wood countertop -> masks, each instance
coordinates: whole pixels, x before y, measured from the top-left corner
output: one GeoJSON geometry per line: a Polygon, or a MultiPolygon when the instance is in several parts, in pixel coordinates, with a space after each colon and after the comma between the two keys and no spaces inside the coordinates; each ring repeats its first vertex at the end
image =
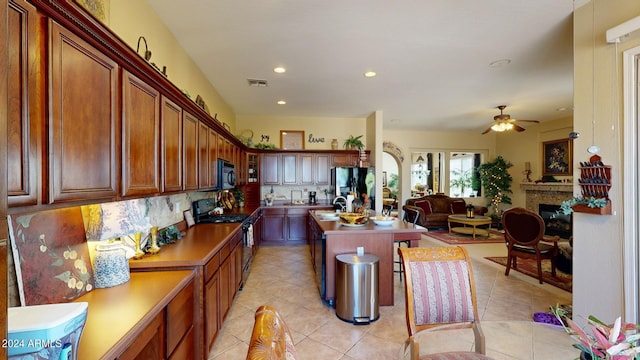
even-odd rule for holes
{"type": "Polygon", "coordinates": [[[194,277],[194,272],[187,270],[180,271],[132,272],[130,280],[124,284],[109,288],[95,289],[84,295],[74,300],[74,302],[89,302],[87,320],[81,336],[77,359],[115,359],[134,341],[139,334],[194,277]]]}
{"type": "Polygon", "coordinates": [[[324,220],[316,215],[314,211],[311,211],[311,215],[319,226],[323,233],[328,234],[335,234],[342,233],[340,234],[352,233],[356,234],[376,232],[379,233],[397,233],[399,232],[406,233],[418,232],[421,233],[429,231],[424,227],[397,219],[391,226],[379,226],[369,219],[368,223],[363,226],[355,227],[349,227],[341,225],[338,220],[324,220]]]}
{"type": "Polygon", "coordinates": [[[133,259],[129,260],[130,269],[168,268],[166,267],[188,267],[203,266],[225,245],[230,238],[240,227],[242,223],[218,223],[216,224],[197,224],[185,230],[185,236],[174,243],[162,246],[160,252],[156,254],[147,254],[142,258],[137,260],[133,259]]]}

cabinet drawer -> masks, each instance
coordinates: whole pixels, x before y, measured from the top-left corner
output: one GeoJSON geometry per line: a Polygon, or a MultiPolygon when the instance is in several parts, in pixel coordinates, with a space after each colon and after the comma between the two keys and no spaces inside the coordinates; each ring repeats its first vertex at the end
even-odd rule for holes
{"type": "Polygon", "coordinates": [[[229,255],[231,251],[231,241],[228,241],[222,248],[219,253],[220,253],[220,263],[223,263],[225,260],[229,255]]]}
{"type": "Polygon", "coordinates": [[[307,215],[309,211],[309,208],[303,207],[305,208],[290,208],[287,210],[287,214],[290,215],[307,215]]]}
{"type": "Polygon", "coordinates": [[[141,333],[137,335],[134,341],[118,358],[119,360],[148,359],[160,359],[165,358],[162,345],[163,341],[163,320],[162,315],[165,313],[161,311],[141,333]]]}
{"type": "Polygon", "coordinates": [[[196,350],[194,326],[192,326],[179,344],[169,358],[171,360],[195,359],[195,348],[196,350]]]}
{"type": "Polygon", "coordinates": [[[285,213],[285,208],[267,208],[263,209],[263,215],[284,215],[285,213]]]}
{"type": "Polygon", "coordinates": [[[217,252],[213,257],[205,266],[204,272],[205,278],[205,282],[209,280],[215,273],[218,269],[220,264],[220,252],[217,252]]]}
{"type": "Polygon", "coordinates": [[[194,319],[194,285],[192,281],[188,286],[184,288],[181,292],[177,294],[167,307],[167,319],[166,323],[167,341],[167,353],[171,354],[176,347],[180,342],[187,332],[193,325],[194,319]]]}

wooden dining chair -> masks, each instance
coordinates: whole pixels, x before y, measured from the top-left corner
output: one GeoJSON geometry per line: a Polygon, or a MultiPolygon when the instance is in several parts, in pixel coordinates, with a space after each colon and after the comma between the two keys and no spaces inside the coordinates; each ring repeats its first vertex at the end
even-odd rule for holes
{"type": "Polygon", "coordinates": [[[485,339],[481,327],[477,307],[475,284],[470,258],[467,252],[463,247],[415,248],[399,248],[399,252],[404,266],[406,319],[409,338],[401,351],[409,359],[416,358],[419,347],[414,339],[417,333],[429,331],[442,331],[465,328],[472,328],[475,342],[474,346],[475,352],[461,351],[428,355],[419,358],[422,359],[489,359],[485,355],[485,339]]]}
{"type": "Polygon", "coordinates": [[[548,259],[551,263],[551,273],[554,278],[556,275],[556,261],[558,254],[558,236],[550,237],[545,238],[544,234],[545,228],[544,221],[540,215],[536,213],[519,207],[506,210],[502,216],[502,225],[505,231],[504,235],[507,248],[507,263],[505,273],[507,277],[511,268],[517,269],[517,258],[535,259],[537,263],[538,277],[540,284],[543,283],[542,260],[548,259]]]}

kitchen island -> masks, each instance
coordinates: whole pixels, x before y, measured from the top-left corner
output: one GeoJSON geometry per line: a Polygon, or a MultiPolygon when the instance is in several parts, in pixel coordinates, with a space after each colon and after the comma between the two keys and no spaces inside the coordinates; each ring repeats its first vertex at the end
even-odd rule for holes
{"type": "Polygon", "coordinates": [[[309,244],[318,286],[323,299],[333,305],[335,298],[336,255],[347,253],[356,253],[358,247],[363,247],[365,253],[379,256],[379,304],[383,306],[394,306],[394,268],[394,241],[406,240],[410,242],[410,246],[414,247],[418,245],[422,233],[427,232],[426,228],[399,220],[396,220],[391,226],[377,226],[371,221],[360,227],[348,227],[340,225],[338,221],[324,220],[311,211],[310,224],[309,244]]]}

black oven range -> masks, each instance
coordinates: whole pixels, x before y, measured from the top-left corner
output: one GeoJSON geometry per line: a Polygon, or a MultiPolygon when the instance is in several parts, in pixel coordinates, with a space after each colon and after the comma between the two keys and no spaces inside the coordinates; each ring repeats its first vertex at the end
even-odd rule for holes
{"type": "Polygon", "coordinates": [[[230,213],[214,214],[214,210],[217,206],[215,199],[201,199],[193,202],[192,206],[195,223],[234,223],[243,222],[249,215],[242,213],[230,213]]]}

